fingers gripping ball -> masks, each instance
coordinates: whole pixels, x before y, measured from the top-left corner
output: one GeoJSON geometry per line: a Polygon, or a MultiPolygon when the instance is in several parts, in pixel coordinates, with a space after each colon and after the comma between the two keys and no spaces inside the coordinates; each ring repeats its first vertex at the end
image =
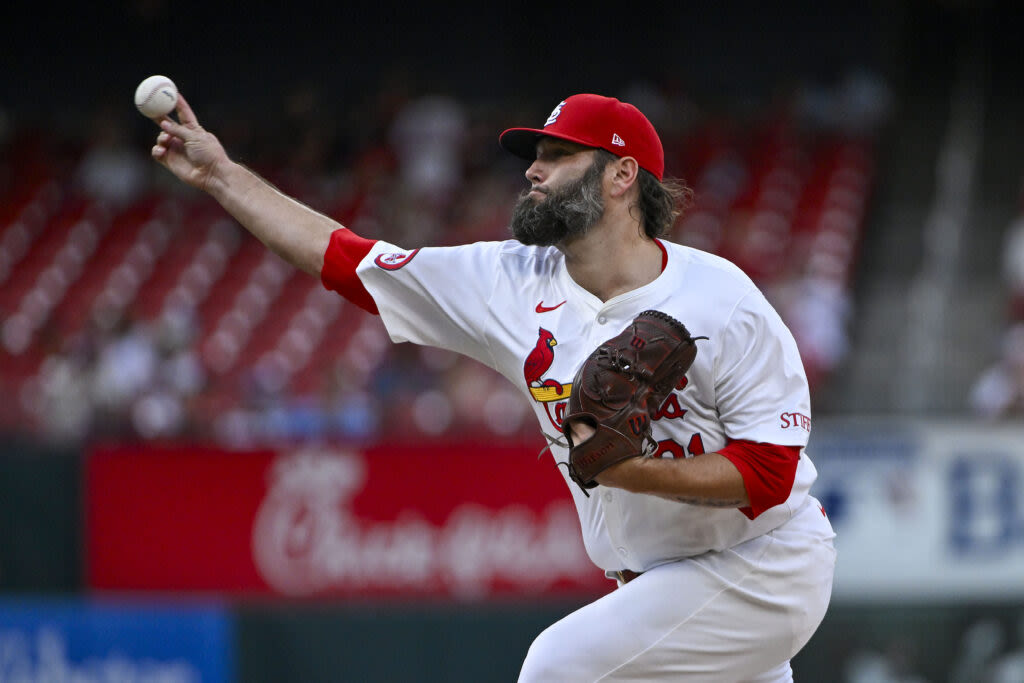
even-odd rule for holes
{"type": "Polygon", "coordinates": [[[684,325],[662,312],[650,310],[640,313],[622,333],[604,343],[585,360],[574,378],[567,413],[563,420],[562,429],[570,448],[568,470],[570,476],[589,497],[588,489],[598,486],[595,477],[609,467],[629,458],[653,455],[658,448],[651,431],[651,420],[667,397],[682,380],[696,358],[697,348],[694,341],[708,337],[692,337],[684,325]],[[571,425],[583,421],[595,430],[593,435],[581,443],[574,443],[571,425]]]}
{"type": "Polygon", "coordinates": [[[140,113],[149,118],[159,118],[168,114],[175,109],[178,98],[178,91],[173,81],[164,76],[155,75],[147,78],[140,83],[135,92],[135,104],[140,113]]]}

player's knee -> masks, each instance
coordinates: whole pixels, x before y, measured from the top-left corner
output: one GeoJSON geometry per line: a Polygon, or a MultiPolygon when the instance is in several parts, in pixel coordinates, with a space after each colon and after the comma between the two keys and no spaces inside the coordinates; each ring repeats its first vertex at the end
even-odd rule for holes
{"type": "Polygon", "coordinates": [[[551,683],[575,680],[572,676],[571,649],[567,641],[554,634],[554,627],[549,627],[534,640],[529,649],[523,664],[519,678],[519,683],[551,683]]]}

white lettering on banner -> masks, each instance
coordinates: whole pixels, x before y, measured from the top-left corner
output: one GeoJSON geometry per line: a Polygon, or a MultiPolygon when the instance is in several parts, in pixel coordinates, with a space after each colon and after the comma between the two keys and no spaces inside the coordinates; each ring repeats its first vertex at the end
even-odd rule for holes
{"type": "Polygon", "coordinates": [[[302,452],[278,458],[272,468],[269,492],[261,504],[252,529],[253,560],[264,579],[273,589],[289,595],[308,595],[333,589],[430,589],[440,583],[459,597],[473,597],[486,592],[494,581],[507,582],[526,590],[540,590],[559,580],[577,581],[594,570],[580,542],[576,514],[570,502],[552,504],[540,515],[523,506],[511,505],[496,510],[469,503],[456,507],[440,527],[429,522],[413,511],[403,511],[395,521],[374,522],[358,519],[347,506],[350,499],[359,492],[365,480],[365,466],[359,456],[334,453],[302,452]]]}
{"type": "Polygon", "coordinates": [[[67,636],[55,629],[41,628],[33,633],[22,630],[0,630],[0,681],[73,681],[77,683],[129,683],[149,681],[164,683],[199,683],[202,675],[185,660],[157,661],[149,657],[136,659],[117,653],[116,647],[106,656],[94,652],[83,661],[73,661],[68,654],[67,636]]]}

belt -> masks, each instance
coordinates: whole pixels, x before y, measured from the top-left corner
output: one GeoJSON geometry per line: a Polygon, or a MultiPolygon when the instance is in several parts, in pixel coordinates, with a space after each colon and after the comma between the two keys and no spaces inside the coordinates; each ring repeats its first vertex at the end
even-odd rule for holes
{"type": "Polygon", "coordinates": [[[627,569],[614,571],[614,573],[619,581],[624,585],[640,576],[644,572],[637,572],[627,569]]]}

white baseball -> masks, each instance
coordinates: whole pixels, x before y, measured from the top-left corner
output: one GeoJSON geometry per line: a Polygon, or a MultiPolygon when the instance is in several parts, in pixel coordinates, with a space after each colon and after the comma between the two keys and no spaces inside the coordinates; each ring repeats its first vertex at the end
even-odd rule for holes
{"type": "Polygon", "coordinates": [[[178,98],[178,91],[174,83],[169,78],[159,75],[154,75],[143,80],[136,89],[135,96],[135,104],[137,108],[144,116],[155,119],[167,115],[175,108],[178,98]]]}

